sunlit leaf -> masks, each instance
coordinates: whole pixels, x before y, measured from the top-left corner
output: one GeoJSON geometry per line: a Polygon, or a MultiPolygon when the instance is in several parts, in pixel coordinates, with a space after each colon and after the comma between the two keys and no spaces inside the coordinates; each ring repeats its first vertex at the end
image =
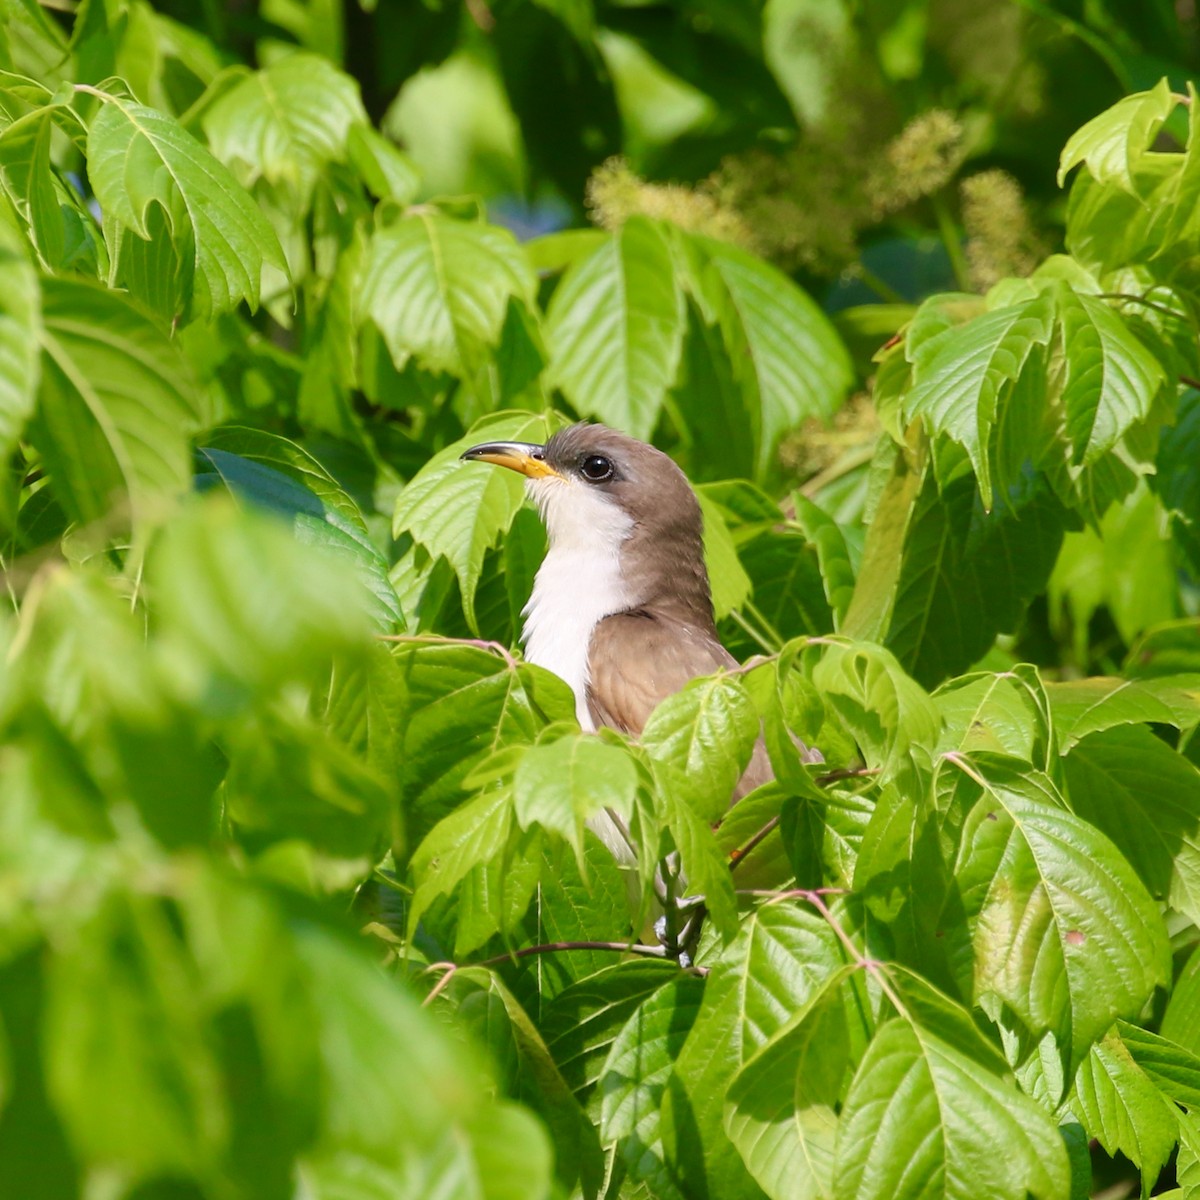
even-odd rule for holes
{"type": "Polygon", "coordinates": [[[262,272],[266,265],[286,271],[283,255],[275,235],[265,217],[230,172],[172,118],[127,98],[101,93],[102,106],[90,125],[88,144],[89,177],[103,211],[140,237],[148,237],[151,206],[158,205],[171,223],[173,237],[182,254],[185,246],[194,260],[195,293],[192,307],[198,317],[225,312],[244,300],[254,307],[259,303],[262,272]]]}
{"type": "Polygon", "coordinates": [[[531,304],[535,281],[525,258],[511,234],[499,227],[454,219],[436,212],[419,212],[376,231],[369,248],[357,299],[360,321],[370,319],[380,331],[397,367],[403,368],[411,357],[428,370],[444,370],[464,377],[481,368],[486,350],[498,344],[510,298],[531,304]]]}
{"type": "Polygon", "coordinates": [[[957,877],[974,940],[976,996],[994,996],[1008,1004],[1034,1034],[1053,1031],[1072,1069],[1118,1016],[1136,1016],[1153,990],[1170,978],[1169,949],[1158,909],[1120,851],[1098,830],[1062,807],[1050,781],[1035,773],[1019,774],[1007,763],[979,758],[963,777],[966,795],[977,795],[964,823],[957,877]]]}
{"type": "Polygon", "coordinates": [[[678,368],[684,328],[683,302],[666,237],[657,225],[636,217],[584,260],[571,267],[556,290],[546,314],[551,376],[580,414],[595,417],[637,438],[649,438],[655,426],[667,391],[672,385],[678,368]]]}

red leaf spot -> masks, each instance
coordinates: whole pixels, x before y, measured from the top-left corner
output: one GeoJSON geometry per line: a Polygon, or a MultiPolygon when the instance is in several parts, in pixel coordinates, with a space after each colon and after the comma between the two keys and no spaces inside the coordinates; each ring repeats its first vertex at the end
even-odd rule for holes
{"type": "Polygon", "coordinates": [[[1072,946],[1079,946],[1085,943],[1086,937],[1084,933],[1078,930],[1071,930],[1066,933],[1065,938],[1066,942],[1072,946]]]}

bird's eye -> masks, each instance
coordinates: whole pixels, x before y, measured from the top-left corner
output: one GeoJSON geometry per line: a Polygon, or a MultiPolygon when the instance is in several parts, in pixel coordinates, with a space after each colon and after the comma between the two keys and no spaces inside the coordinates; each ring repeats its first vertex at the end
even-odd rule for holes
{"type": "Polygon", "coordinates": [[[598,483],[610,479],[614,473],[614,469],[611,459],[601,455],[588,455],[583,460],[580,466],[581,473],[587,481],[598,483]]]}

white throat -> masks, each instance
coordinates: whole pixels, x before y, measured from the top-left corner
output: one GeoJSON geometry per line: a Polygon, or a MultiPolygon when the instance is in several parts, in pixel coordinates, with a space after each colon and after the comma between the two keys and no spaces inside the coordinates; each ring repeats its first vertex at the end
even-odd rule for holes
{"type": "Polygon", "coordinates": [[[594,626],[605,617],[632,607],[635,602],[620,569],[620,548],[634,526],[631,518],[598,490],[580,480],[551,476],[527,481],[527,491],[537,504],[548,532],[549,550],[537,573],[531,598],[523,611],[525,618],[522,637],[527,660],[554,672],[573,689],[578,720],[585,731],[595,730],[587,705],[589,643],[594,626]]]}

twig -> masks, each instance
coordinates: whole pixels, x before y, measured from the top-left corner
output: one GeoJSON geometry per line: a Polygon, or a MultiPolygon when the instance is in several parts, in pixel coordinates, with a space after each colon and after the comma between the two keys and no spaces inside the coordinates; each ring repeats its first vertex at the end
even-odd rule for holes
{"type": "Polygon", "coordinates": [[[487,967],[498,965],[520,958],[542,954],[586,950],[626,953],[663,959],[668,958],[665,947],[626,942],[608,941],[564,941],[525,947],[469,965],[487,967]]]}
{"type": "Polygon", "coordinates": [[[886,964],[862,954],[826,904],[819,889],[801,893],[804,899],[814,907],[830,927],[851,956],[856,965],[875,977],[881,990],[899,1014],[908,1017],[907,1009],[888,978],[886,972],[886,964]]]}
{"type": "Polygon", "coordinates": [[[376,640],[397,644],[458,645],[481,649],[498,655],[504,659],[510,669],[516,670],[518,664],[510,650],[501,643],[492,640],[471,638],[454,638],[431,634],[399,635],[378,634],[376,640]]]}
{"type": "Polygon", "coordinates": [[[836,770],[815,777],[814,782],[820,786],[825,786],[831,783],[838,782],[846,779],[872,777],[881,773],[881,768],[849,768],[836,770]]]}
{"type": "Polygon", "coordinates": [[[1184,321],[1188,319],[1187,314],[1161,303],[1149,299],[1145,296],[1134,293],[1116,292],[1102,292],[1093,294],[1097,298],[1121,301],[1140,304],[1173,318],[1184,321]]]}
{"type": "Polygon", "coordinates": [[[734,849],[729,856],[729,864],[731,872],[736,869],[755,848],[765,840],[780,823],[780,817],[776,815],[754,834],[740,847],[734,849]]]}

